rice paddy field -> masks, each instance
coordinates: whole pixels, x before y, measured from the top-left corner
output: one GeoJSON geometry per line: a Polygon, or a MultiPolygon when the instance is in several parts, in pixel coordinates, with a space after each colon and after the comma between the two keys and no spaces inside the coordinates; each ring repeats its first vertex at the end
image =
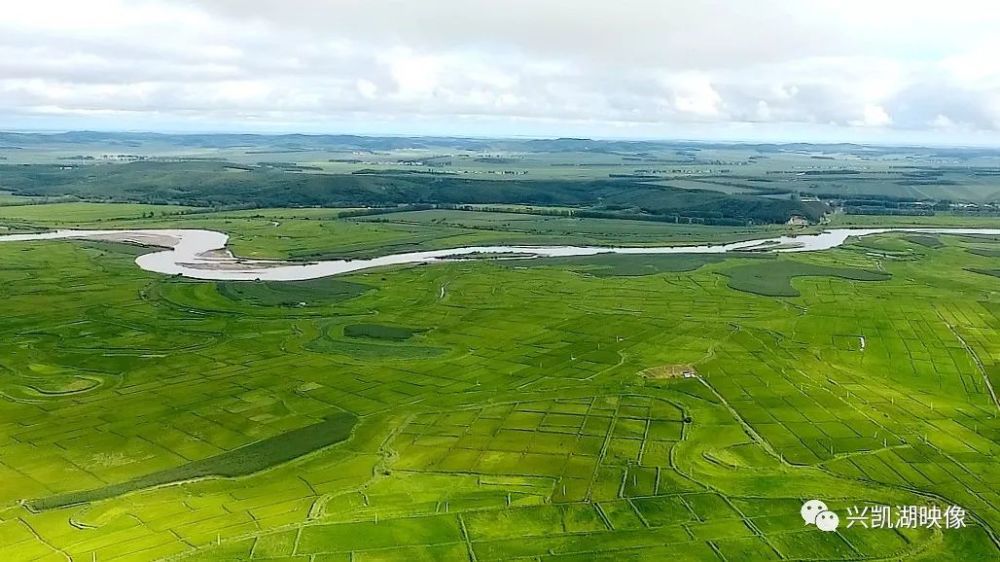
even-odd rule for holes
{"type": "MultiPolygon", "coordinates": [[[[622,256],[543,260],[476,260],[371,271],[304,282],[200,282],[143,272],[132,261],[147,248],[83,241],[0,243],[0,557],[4,560],[239,560],[303,562],[390,560],[678,560],[1000,560],[1000,404],[993,390],[1000,384],[1000,240],[976,236],[890,234],[856,240],[836,250],[798,255],[622,256]],[[847,527],[851,508],[878,506],[961,506],[965,526],[847,527]],[[799,507],[819,498],[841,517],[835,533],[803,524],[799,507]]],[[[67,227],[211,228],[227,232],[237,255],[296,259],[366,255],[480,242],[641,244],[727,241],[769,235],[777,226],[746,229],[443,211],[348,219],[335,210],[263,210],[181,215],[182,208],[65,203],[0,208],[0,225],[10,230],[67,227]]]]}

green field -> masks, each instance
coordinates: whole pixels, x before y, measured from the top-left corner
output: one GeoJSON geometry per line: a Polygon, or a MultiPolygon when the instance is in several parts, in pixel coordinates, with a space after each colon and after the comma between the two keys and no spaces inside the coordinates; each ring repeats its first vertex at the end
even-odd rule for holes
{"type": "Polygon", "coordinates": [[[89,225],[106,221],[114,221],[143,218],[145,216],[174,214],[189,209],[185,207],[161,205],[128,204],[120,205],[109,205],[94,203],[53,203],[55,204],[4,206],[0,207],[0,222],[19,222],[40,225],[57,225],[61,227],[70,227],[80,225],[89,225]]]}
{"type": "Polygon", "coordinates": [[[351,414],[335,414],[323,422],[290,431],[213,456],[143,476],[121,483],[81,492],[75,492],[33,500],[26,504],[30,510],[40,511],[96,502],[125,495],[131,492],[209,477],[232,478],[249,475],[299,458],[347,439],[356,420],[351,414]]]}
{"type": "MultiPolygon", "coordinates": [[[[1000,297],[994,272],[1000,270],[1000,243],[987,236],[885,234],[820,253],[647,256],[610,255],[542,260],[473,260],[387,269],[303,282],[203,283],[145,273],[132,263],[140,248],[106,243],[61,241],[0,243],[0,483],[0,550],[3,560],[473,560],[721,560],[994,560],[1000,558],[1000,407],[991,391],[1000,384],[1000,297]],[[963,529],[847,529],[848,507],[880,505],[959,505],[969,512],[963,529]],[[840,530],[827,534],[803,525],[798,508],[816,497],[841,515],[840,530]],[[650,376],[674,366],[690,366],[695,377],[650,376]]],[[[305,259],[499,242],[633,244],[717,242],[773,235],[783,227],[741,228],[447,210],[348,218],[335,209],[270,209],[174,214],[184,209],[85,203],[0,208],[0,224],[22,228],[213,228],[230,233],[233,251],[242,256],[305,259]]],[[[954,216],[957,227],[989,222],[954,216]]]]}

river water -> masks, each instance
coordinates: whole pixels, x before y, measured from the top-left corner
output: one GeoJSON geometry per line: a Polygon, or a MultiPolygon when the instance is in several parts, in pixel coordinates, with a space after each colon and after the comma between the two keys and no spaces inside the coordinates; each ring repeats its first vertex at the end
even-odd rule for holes
{"type": "Polygon", "coordinates": [[[307,263],[281,262],[237,259],[226,249],[228,235],[214,231],[189,229],[179,230],[61,230],[46,233],[6,235],[0,236],[0,243],[66,239],[86,239],[138,243],[166,248],[137,257],[136,263],[142,270],[203,280],[238,281],[258,280],[269,281],[292,281],[314,279],[387,266],[439,262],[485,255],[501,257],[505,254],[536,258],[586,256],[605,254],[661,255],[666,254],[713,254],[742,251],[791,252],[821,251],[841,246],[850,236],[864,236],[889,232],[905,232],[935,234],[967,234],[1000,235],[1000,229],[967,228],[872,228],[868,229],[830,229],[820,233],[760,239],[719,245],[630,247],[566,246],[477,246],[395,254],[368,259],[322,261],[307,263]]]}

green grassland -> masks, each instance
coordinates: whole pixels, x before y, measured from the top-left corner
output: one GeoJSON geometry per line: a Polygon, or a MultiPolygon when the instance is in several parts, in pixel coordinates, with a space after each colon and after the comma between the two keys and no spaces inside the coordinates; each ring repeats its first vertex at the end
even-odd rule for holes
{"type": "Polygon", "coordinates": [[[29,203],[33,201],[33,198],[29,197],[14,195],[0,190],[0,206],[16,205],[29,203]]]}
{"type": "Polygon", "coordinates": [[[235,303],[250,304],[267,307],[272,306],[299,307],[312,306],[324,304],[331,304],[356,297],[372,288],[362,284],[329,279],[294,282],[257,282],[253,283],[221,282],[216,284],[217,292],[235,303]]]}
{"type": "Polygon", "coordinates": [[[59,203],[40,205],[21,205],[0,207],[0,222],[15,222],[28,223],[41,226],[56,225],[63,227],[70,227],[80,225],[89,225],[99,222],[142,218],[149,214],[162,215],[178,213],[189,209],[181,206],[135,204],[111,205],[94,203],[76,202],[74,203],[59,203]]]}
{"type": "Polygon", "coordinates": [[[80,492],[74,492],[27,502],[26,506],[31,510],[38,511],[65,507],[119,497],[134,491],[210,477],[234,478],[249,475],[307,455],[347,439],[356,420],[353,415],[342,413],[333,415],[322,422],[276,435],[254,443],[169,469],[156,472],[117,484],[80,492]]]}
{"type": "MultiPolygon", "coordinates": [[[[993,560],[1000,556],[1000,419],[991,389],[1000,384],[1000,297],[995,278],[969,269],[1000,270],[1000,258],[969,249],[1000,249],[990,238],[937,235],[938,245],[891,233],[822,253],[771,256],[603,256],[557,260],[484,260],[395,268],[298,283],[204,283],[158,276],[135,268],[136,247],[63,241],[0,244],[0,483],[0,553],[4,560],[546,560],[993,560]],[[965,529],[862,529],[843,525],[847,508],[866,504],[963,506],[969,513],[965,529]],[[842,515],[839,531],[825,534],[802,524],[799,506],[818,497],[842,515]],[[693,365],[696,378],[654,378],[642,373],[668,365],[693,365]]],[[[141,209],[97,206],[85,221],[69,211],[61,220],[77,225],[220,228],[230,234],[237,254],[274,257],[364,254],[492,240],[619,242],[698,241],[704,226],[666,225],[652,231],[595,221],[518,226],[515,219],[458,212],[340,219],[335,211],[267,210],[141,217],[141,209]]],[[[44,215],[9,217],[31,227],[63,226],[44,215]]],[[[721,228],[714,239],[743,239],[755,233],[721,228]]]]}
{"type": "Polygon", "coordinates": [[[838,213],[829,216],[829,225],[833,227],[911,227],[930,228],[951,227],[974,228],[995,228],[998,221],[996,216],[972,216],[955,213],[940,213],[933,216],[887,216],[847,215],[838,213]]]}

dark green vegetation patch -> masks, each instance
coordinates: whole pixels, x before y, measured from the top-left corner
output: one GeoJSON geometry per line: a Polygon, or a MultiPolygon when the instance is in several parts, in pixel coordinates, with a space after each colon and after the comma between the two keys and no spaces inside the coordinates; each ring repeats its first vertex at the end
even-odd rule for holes
{"type": "Polygon", "coordinates": [[[448,350],[436,347],[413,345],[402,345],[387,343],[379,343],[357,339],[347,340],[337,339],[327,336],[312,341],[304,345],[306,349],[316,353],[345,356],[360,360],[425,359],[436,357],[441,355],[448,350]]]}
{"type": "Polygon", "coordinates": [[[403,327],[382,325],[378,324],[352,324],[344,327],[344,336],[355,338],[367,338],[396,341],[405,341],[422,330],[417,330],[403,327]]]}
{"type": "Polygon", "coordinates": [[[349,437],[357,419],[353,414],[339,413],[327,418],[322,422],[278,435],[214,456],[193,462],[171,469],[160,471],[124,482],[90,490],[59,495],[28,502],[28,507],[35,511],[46,510],[102,500],[139,490],[207,477],[218,477],[231,478],[245,476],[270,468],[343,441],[349,437]]]}
{"type": "Polygon", "coordinates": [[[1000,257],[1000,249],[984,248],[972,248],[968,250],[971,254],[984,257],[996,258],[1000,257]]]}
{"type": "Polygon", "coordinates": [[[907,235],[902,238],[908,241],[922,246],[935,249],[946,245],[936,236],[924,235],[907,235]]]}
{"type": "Polygon", "coordinates": [[[216,285],[220,294],[231,300],[250,303],[259,306],[305,306],[335,303],[357,297],[372,288],[362,284],[328,278],[321,278],[307,281],[287,282],[221,282],[216,285]]]}
{"type": "Polygon", "coordinates": [[[968,270],[970,271],[984,275],[988,275],[996,277],[1000,277],[1000,269],[986,269],[972,268],[968,270]]]}
{"type": "Polygon", "coordinates": [[[319,206],[335,207],[416,205],[450,205],[496,203],[528,205],[560,205],[584,208],[599,215],[639,215],[673,221],[682,217],[707,224],[783,223],[793,216],[803,216],[815,221],[829,209],[824,203],[720,193],[716,191],[677,189],[624,179],[471,179],[451,176],[411,174],[394,171],[346,174],[319,173],[305,168],[292,170],[258,165],[245,172],[233,173],[231,163],[211,160],[175,162],[137,162],[112,166],[0,165],[5,188],[17,195],[43,197],[71,196],[85,200],[191,205],[198,207],[240,206],[284,207],[319,206]]]}
{"type": "Polygon", "coordinates": [[[975,243],[995,243],[1000,242],[1000,235],[988,234],[964,234],[962,235],[957,235],[957,238],[964,242],[975,243]]]}
{"type": "Polygon", "coordinates": [[[765,296],[784,297],[795,297],[800,295],[799,291],[792,286],[791,281],[794,277],[812,276],[826,276],[858,281],[882,281],[890,279],[891,275],[884,273],[852,268],[824,266],[785,260],[776,262],[742,265],[725,272],[729,279],[728,286],[733,289],[765,296]]]}
{"type": "Polygon", "coordinates": [[[720,255],[700,254],[651,255],[601,254],[597,256],[553,258],[538,258],[522,260],[512,260],[508,262],[515,267],[562,267],[598,277],[631,276],[640,276],[671,272],[684,272],[693,271],[707,264],[721,262],[726,258],[720,255]]]}

